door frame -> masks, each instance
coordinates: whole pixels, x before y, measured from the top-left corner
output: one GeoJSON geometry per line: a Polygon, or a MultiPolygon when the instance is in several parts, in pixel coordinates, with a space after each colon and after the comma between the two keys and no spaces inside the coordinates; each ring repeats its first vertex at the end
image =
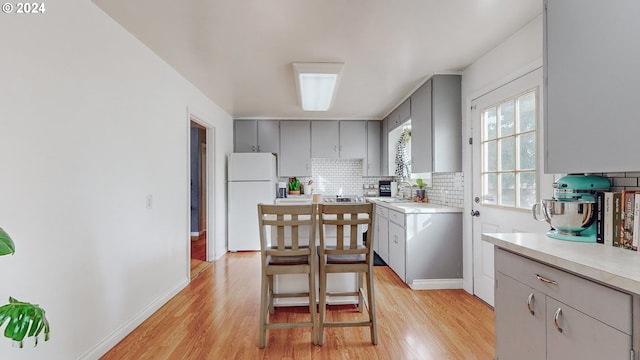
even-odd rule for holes
{"type": "Polygon", "coordinates": [[[473,262],[473,226],[472,217],[469,215],[473,209],[473,154],[472,150],[473,146],[469,143],[469,139],[473,137],[472,128],[472,113],[471,108],[473,101],[517,79],[522,76],[535,70],[543,66],[543,59],[539,58],[523,67],[489,84],[465,97],[462,110],[464,122],[463,127],[463,144],[467,144],[462,152],[463,160],[464,183],[463,194],[463,285],[463,289],[469,293],[474,295],[473,262]]]}
{"type": "Polygon", "coordinates": [[[186,157],[187,159],[185,189],[187,196],[186,206],[187,222],[186,236],[187,256],[186,266],[188,278],[190,279],[191,239],[191,199],[190,179],[191,173],[191,141],[190,130],[192,121],[205,129],[206,139],[206,173],[204,174],[206,179],[206,195],[205,206],[207,230],[206,234],[206,261],[211,262],[216,258],[215,249],[215,232],[217,227],[215,209],[215,199],[216,195],[215,190],[215,142],[216,130],[215,126],[196,114],[187,107],[186,126],[186,157]]]}

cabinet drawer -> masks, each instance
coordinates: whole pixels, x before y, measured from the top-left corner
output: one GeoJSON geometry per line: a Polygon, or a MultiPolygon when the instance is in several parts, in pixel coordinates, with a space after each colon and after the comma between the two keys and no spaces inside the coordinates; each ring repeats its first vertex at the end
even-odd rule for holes
{"type": "Polygon", "coordinates": [[[389,211],[389,220],[394,223],[404,228],[405,224],[405,219],[404,214],[396,211],[390,210],[389,211]]]}
{"type": "Polygon", "coordinates": [[[388,218],[389,214],[389,210],[385,207],[377,205],[375,206],[376,210],[376,214],[382,216],[386,218],[388,218]]]}
{"type": "Polygon", "coordinates": [[[496,252],[496,258],[495,262],[497,271],[514,279],[564,303],[569,304],[576,309],[625,333],[631,334],[632,322],[632,299],[630,295],[550,266],[529,259],[498,248],[496,252]]]}

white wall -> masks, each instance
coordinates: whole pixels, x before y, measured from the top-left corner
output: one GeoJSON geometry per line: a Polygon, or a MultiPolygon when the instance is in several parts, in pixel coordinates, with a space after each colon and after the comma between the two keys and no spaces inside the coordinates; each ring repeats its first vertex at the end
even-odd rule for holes
{"type": "Polygon", "coordinates": [[[1,53],[0,62],[0,224],[16,241],[17,254],[0,258],[0,304],[10,296],[37,303],[46,309],[52,328],[51,340],[34,348],[27,342],[25,349],[13,348],[8,340],[0,340],[0,359],[58,359],[97,358],[188,283],[188,209],[188,110],[215,129],[215,227],[216,255],[222,256],[225,246],[225,154],[232,151],[232,119],[92,3],[84,0],[46,1],[47,12],[43,14],[17,15],[0,14],[1,53]],[[148,193],[153,196],[153,207],[147,211],[145,204],[148,193]]]}
{"type": "MultiPolygon", "coordinates": [[[[542,65],[543,47],[543,19],[541,14],[528,24],[491,51],[480,58],[462,72],[462,92],[463,144],[468,144],[467,138],[471,137],[470,110],[471,101],[542,65]]],[[[463,288],[468,292],[473,293],[472,232],[472,222],[470,216],[463,216],[463,288]]],[[[471,154],[471,146],[464,146],[463,151],[463,168],[467,176],[465,176],[464,214],[469,214],[472,207],[471,196],[472,185],[471,154]]]]}

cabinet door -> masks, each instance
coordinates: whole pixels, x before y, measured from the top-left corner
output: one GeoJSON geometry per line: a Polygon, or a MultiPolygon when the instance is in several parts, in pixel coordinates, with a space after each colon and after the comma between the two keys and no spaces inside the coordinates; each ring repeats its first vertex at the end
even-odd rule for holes
{"type": "Polygon", "coordinates": [[[432,80],[432,114],[433,168],[433,172],[457,172],[462,171],[462,140],[461,136],[462,132],[461,105],[461,75],[435,75],[432,80]]]}
{"type": "Polygon", "coordinates": [[[304,121],[297,120],[293,121],[280,121],[280,146],[279,161],[280,167],[279,176],[283,177],[298,176],[311,176],[311,165],[310,142],[311,138],[309,121],[304,121]]]}
{"type": "Polygon", "coordinates": [[[411,127],[412,125],[412,139],[417,140],[411,142],[412,172],[418,173],[429,172],[433,172],[433,164],[432,119],[432,98],[432,80],[430,79],[424,84],[411,96],[412,112],[411,127]]]}
{"type": "Polygon", "coordinates": [[[367,121],[367,154],[366,161],[364,161],[364,170],[363,175],[368,176],[381,176],[381,148],[380,144],[381,132],[381,121],[367,121]]]}
{"type": "Polygon", "coordinates": [[[278,153],[279,151],[279,122],[276,120],[258,120],[257,123],[257,152],[278,153]]]}
{"type": "Polygon", "coordinates": [[[257,129],[256,120],[234,120],[234,152],[257,152],[257,129]]]}
{"type": "Polygon", "coordinates": [[[311,122],[311,158],[339,158],[339,150],[340,130],[338,121],[333,121],[315,120],[311,122]]]}
{"type": "Polygon", "coordinates": [[[631,119],[637,111],[637,87],[640,82],[640,72],[636,70],[640,56],[640,44],[637,38],[640,28],[640,3],[636,0],[618,0],[614,2],[597,0],[568,0],[554,1],[546,0],[545,4],[544,53],[544,107],[545,173],[565,173],[610,172],[638,170],[637,155],[640,149],[637,135],[640,131],[640,122],[631,119]],[[590,144],[582,147],[567,139],[570,133],[570,139],[580,139],[580,144],[590,144]]]}
{"type": "Polygon", "coordinates": [[[388,219],[380,215],[376,215],[376,226],[377,236],[375,241],[377,242],[377,252],[380,257],[385,263],[389,264],[389,224],[388,219]]]}
{"type": "Polygon", "coordinates": [[[405,235],[404,228],[392,222],[389,222],[389,259],[388,264],[401,279],[406,283],[405,270],[405,235]]]}
{"type": "Polygon", "coordinates": [[[366,159],[367,155],[367,136],[366,121],[340,121],[340,143],[339,147],[340,151],[340,158],[347,159],[366,159]]]}
{"type": "Polygon", "coordinates": [[[385,118],[381,124],[381,137],[380,141],[381,147],[381,176],[385,176],[389,175],[389,162],[388,139],[388,118],[385,118]]]}
{"type": "Polygon", "coordinates": [[[398,109],[397,107],[396,109],[391,112],[387,117],[388,121],[388,131],[390,131],[398,127],[400,124],[398,109]]]}
{"type": "Polygon", "coordinates": [[[496,359],[513,359],[532,360],[545,359],[546,353],[546,339],[545,335],[546,327],[546,306],[545,295],[497,271],[495,286],[495,337],[496,359]]]}
{"type": "Polygon", "coordinates": [[[401,125],[402,124],[412,118],[412,108],[411,99],[407,98],[402,104],[398,106],[398,117],[397,122],[398,120],[397,126],[401,125]]]}
{"type": "MultiPolygon", "coordinates": [[[[546,297],[547,359],[553,360],[565,360],[569,359],[584,360],[600,360],[604,359],[611,360],[626,360],[630,358],[630,352],[632,348],[631,336],[605,324],[550,297],[546,297]]],[[[615,305],[611,303],[612,311],[616,311],[615,305]]]]}

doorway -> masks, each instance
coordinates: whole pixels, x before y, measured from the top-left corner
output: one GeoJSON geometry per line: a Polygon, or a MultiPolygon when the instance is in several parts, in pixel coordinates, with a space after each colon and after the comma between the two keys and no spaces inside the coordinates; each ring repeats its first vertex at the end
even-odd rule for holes
{"type": "Polygon", "coordinates": [[[211,229],[208,229],[207,219],[208,217],[207,211],[208,207],[207,200],[208,185],[207,176],[208,171],[207,152],[207,128],[192,120],[190,120],[190,210],[191,212],[190,217],[191,221],[190,228],[190,265],[192,279],[196,276],[210,264],[207,261],[207,239],[211,229]]]}
{"type": "Polygon", "coordinates": [[[548,225],[534,220],[531,213],[531,206],[552,191],[553,175],[543,174],[542,137],[542,69],[538,68],[472,101],[471,120],[473,138],[472,155],[472,205],[473,293],[492,307],[494,302],[494,246],[481,240],[481,233],[508,232],[543,232],[548,230],[548,225]]]}

